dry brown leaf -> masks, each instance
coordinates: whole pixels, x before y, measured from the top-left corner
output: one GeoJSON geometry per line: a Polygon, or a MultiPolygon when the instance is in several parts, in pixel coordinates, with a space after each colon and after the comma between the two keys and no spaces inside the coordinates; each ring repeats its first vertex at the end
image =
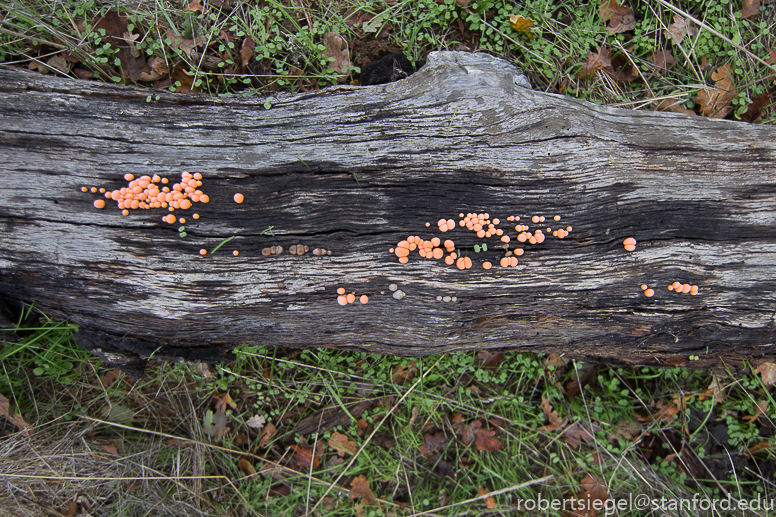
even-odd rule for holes
{"type": "Polygon", "coordinates": [[[165,441],[166,445],[179,448],[189,448],[193,445],[191,442],[182,440],[175,438],[170,438],[165,441]]]}
{"type": "Polygon", "coordinates": [[[669,25],[666,35],[673,40],[674,44],[679,45],[687,35],[693,36],[697,34],[697,29],[687,23],[687,21],[681,16],[675,13],[674,18],[674,23],[669,25]]]}
{"type": "Polygon", "coordinates": [[[599,8],[599,15],[606,25],[607,31],[611,35],[628,31],[634,29],[636,25],[635,17],[628,7],[619,5],[617,0],[603,0],[599,8]]]}
{"type": "Polygon", "coordinates": [[[708,387],[707,392],[712,395],[716,402],[720,402],[724,401],[727,397],[725,390],[719,383],[717,376],[715,375],[712,381],[708,387]]]}
{"type": "Polygon", "coordinates": [[[581,79],[585,79],[593,77],[596,75],[597,71],[606,68],[611,67],[610,51],[605,47],[598,47],[598,53],[594,54],[588,50],[588,57],[582,68],[578,73],[578,77],[581,79]]]}
{"type": "Polygon", "coordinates": [[[541,408],[549,420],[549,424],[542,427],[543,430],[550,431],[556,431],[562,429],[566,424],[568,420],[565,418],[561,419],[556,411],[552,407],[548,398],[543,396],[542,398],[541,408]]]}
{"type": "Polygon", "coordinates": [[[641,434],[642,428],[636,424],[623,419],[621,419],[608,433],[607,438],[608,442],[613,443],[616,439],[621,439],[629,442],[641,434]]]}
{"type": "Polygon", "coordinates": [[[34,434],[34,430],[30,424],[24,420],[21,414],[10,415],[10,402],[0,393],[0,415],[7,419],[27,437],[32,437],[34,434]]]}
{"type": "Polygon", "coordinates": [[[759,442],[753,446],[748,448],[747,453],[748,456],[750,456],[754,453],[761,450],[767,450],[772,448],[772,443],[770,442],[759,442]]]}
{"type": "Polygon", "coordinates": [[[746,19],[759,14],[760,0],[742,0],[742,9],[738,12],[740,12],[741,17],[746,19]]]}
{"type": "Polygon", "coordinates": [[[102,387],[106,388],[110,386],[119,378],[121,374],[121,370],[116,368],[107,372],[101,379],[97,379],[91,383],[96,386],[98,386],[101,384],[102,387]]]}
{"type": "Polygon", "coordinates": [[[67,506],[67,510],[63,513],[64,517],[73,517],[76,515],[78,508],[78,503],[75,501],[69,501],[67,506]]]}
{"type": "Polygon", "coordinates": [[[263,428],[261,432],[260,447],[267,447],[271,439],[273,438],[276,431],[276,427],[271,423],[267,423],[263,428]]]}
{"type": "Polygon", "coordinates": [[[747,415],[741,418],[743,421],[751,423],[757,420],[760,415],[765,414],[768,408],[769,402],[768,400],[763,400],[755,403],[755,415],[747,415]]]}
{"type": "MultiPolygon", "coordinates": [[[[335,70],[339,74],[348,73],[352,65],[350,58],[350,53],[347,42],[341,35],[336,32],[326,32],[324,36],[324,41],[326,48],[326,52],[327,58],[333,59],[330,64],[331,68],[335,70]]],[[[342,77],[339,82],[344,82],[346,78],[342,77]]]]}
{"type": "MultiPolygon", "coordinates": [[[[149,71],[141,73],[138,77],[138,81],[151,82],[157,81],[165,77],[169,74],[169,70],[165,62],[161,57],[153,56],[148,60],[149,71]]],[[[211,366],[204,363],[198,363],[196,366],[197,371],[204,377],[210,377],[214,372],[211,366]]]]}
{"type": "Polygon", "coordinates": [[[65,58],[61,54],[57,54],[48,59],[46,63],[51,67],[55,69],[64,74],[67,74],[70,70],[70,65],[65,58]]]}
{"type": "Polygon", "coordinates": [[[656,110],[663,111],[668,111],[687,114],[695,115],[695,112],[691,110],[684,107],[684,103],[682,100],[672,99],[665,99],[656,105],[656,110]]]}
{"type": "Polygon", "coordinates": [[[175,34],[176,33],[170,28],[164,36],[170,40],[170,46],[175,50],[179,49],[187,55],[191,59],[194,48],[198,46],[205,46],[208,40],[205,36],[201,35],[196,36],[194,39],[187,39],[175,34]]]}
{"type": "Polygon", "coordinates": [[[769,386],[776,383],[776,364],[768,362],[764,362],[757,367],[754,373],[761,375],[762,381],[765,386],[769,386]]]}
{"type": "Polygon", "coordinates": [[[119,455],[118,450],[115,444],[111,443],[104,443],[98,445],[100,449],[109,454],[114,455],[119,455]]]}
{"type": "Polygon", "coordinates": [[[399,364],[393,367],[392,372],[392,380],[394,384],[403,385],[404,383],[412,380],[417,370],[414,364],[408,365],[399,364]]]}
{"type": "Polygon", "coordinates": [[[246,36],[243,41],[240,52],[241,58],[241,64],[243,71],[255,56],[255,48],[256,44],[252,38],[248,36],[246,36]]]}
{"type": "Polygon", "coordinates": [[[574,516],[580,516],[595,517],[599,514],[596,508],[603,508],[608,496],[605,483],[600,477],[587,474],[580,482],[580,486],[584,491],[572,497],[573,507],[575,510],[574,516]]]}
{"type": "Polygon", "coordinates": [[[481,368],[496,368],[500,365],[506,355],[502,352],[494,352],[486,350],[483,350],[477,353],[477,358],[482,361],[480,365],[481,368]]]}
{"type": "Polygon", "coordinates": [[[653,52],[650,60],[655,66],[657,68],[663,71],[666,71],[672,67],[675,63],[675,59],[671,51],[666,49],[658,50],[653,52]]]}
{"type": "Polygon", "coordinates": [[[216,401],[216,410],[223,411],[225,412],[227,406],[236,411],[237,405],[233,400],[227,392],[222,398],[216,395],[212,396],[216,401]]]}
{"type": "Polygon", "coordinates": [[[480,451],[486,450],[491,453],[500,450],[502,443],[498,438],[495,438],[496,431],[488,429],[480,428],[474,431],[475,439],[475,447],[480,451]]]}
{"type": "Polygon", "coordinates": [[[651,418],[656,421],[661,421],[667,423],[672,423],[675,419],[675,415],[677,415],[684,406],[684,400],[680,397],[676,397],[669,403],[664,402],[666,401],[661,400],[656,403],[657,411],[652,414],[651,418]]]}
{"type": "Polygon", "coordinates": [[[443,432],[438,432],[433,434],[429,433],[424,433],[424,443],[420,449],[421,454],[426,458],[430,457],[434,453],[443,449],[447,443],[447,438],[443,432]]]}
{"type": "Polygon", "coordinates": [[[183,10],[186,11],[198,11],[204,14],[204,9],[201,3],[201,0],[195,0],[188,4],[188,6],[183,10]]]}
{"type": "MultiPolygon", "coordinates": [[[[497,505],[495,498],[492,496],[484,497],[484,501],[488,509],[495,509],[497,505]]],[[[482,486],[478,486],[478,492],[480,496],[486,496],[490,492],[482,486]]]]}
{"type": "Polygon", "coordinates": [[[328,442],[329,446],[335,449],[340,457],[344,457],[347,454],[355,454],[358,450],[358,446],[356,442],[349,439],[344,433],[334,432],[328,442]]]}
{"type": "Polygon", "coordinates": [[[318,468],[320,461],[320,456],[313,453],[312,449],[306,447],[302,444],[290,446],[290,449],[294,451],[293,457],[300,468],[309,469],[312,464],[312,468],[318,468]]]}
{"type": "Polygon", "coordinates": [[[374,495],[369,488],[369,482],[364,475],[358,475],[351,483],[352,488],[349,494],[351,498],[355,499],[360,498],[362,503],[368,505],[374,505],[378,503],[374,495]]]}
{"type": "Polygon", "coordinates": [[[763,109],[767,106],[771,104],[771,92],[766,91],[754,98],[748,108],[747,112],[741,115],[741,121],[752,123],[760,123],[764,114],[763,109]]]}
{"type": "Polygon", "coordinates": [[[257,473],[255,469],[251,463],[247,459],[243,458],[238,461],[238,468],[244,473],[246,477],[254,477],[257,473]]]}
{"type": "Polygon", "coordinates": [[[724,65],[712,73],[712,79],[715,83],[716,90],[706,89],[700,90],[696,98],[696,102],[701,106],[701,115],[713,118],[723,118],[729,114],[732,109],[731,102],[736,95],[736,91],[731,76],[732,75],[730,65],[724,65]]]}
{"type": "Polygon", "coordinates": [[[597,424],[589,424],[585,422],[577,421],[566,429],[563,435],[563,441],[573,448],[578,449],[582,441],[588,442],[595,440],[595,433],[599,432],[602,430],[597,424]]]}

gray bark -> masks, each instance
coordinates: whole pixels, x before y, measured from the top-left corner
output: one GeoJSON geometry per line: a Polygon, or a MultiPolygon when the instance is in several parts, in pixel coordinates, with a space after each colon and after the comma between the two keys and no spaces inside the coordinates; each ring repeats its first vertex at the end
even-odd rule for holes
{"type": "Polygon", "coordinates": [[[702,363],[773,355],[776,271],[776,128],[676,114],[615,109],[524,88],[524,78],[510,64],[484,54],[433,53],[424,67],[406,80],[374,87],[339,86],[304,94],[278,96],[267,111],[264,99],[172,94],[135,89],[38,75],[0,67],[0,297],[32,303],[49,316],[65,318],[81,326],[84,345],[117,361],[122,349],[148,356],[215,359],[239,343],[294,347],[348,347],[389,354],[418,355],[467,349],[515,348],[646,363],[676,355],[698,354],[702,363]],[[184,170],[201,173],[210,202],[174,212],[188,218],[185,238],[161,219],[167,210],[134,210],[125,218],[113,201],[100,211],[91,204],[99,195],[79,191],[81,186],[117,189],[126,185],[123,174],[164,176],[175,182],[184,170]],[[442,235],[437,228],[439,218],[458,220],[459,212],[489,213],[517,246],[515,226],[506,217],[515,214],[533,230],[573,226],[569,237],[526,246],[516,268],[501,268],[497,238],[481,239],[459,227],[442,235]],[[388,250],[410,235],[451,239],[475,264],[467,271],[413,254],[405,266],[388,250]],[[336,289],[369,295],[369,304],[338,305],[336,289]],[[331,256],[291,255],[287,249],[296,243],[331,250],[331,256]],[[675,281],[699,285],[698,296],[676,294],[665,287],[675,281]],[[199,255],[233,234],[235,238],[214,254],[199,255]],[[627,236],[638,239],[637,251],[625,252],[622,242],[627,236]],[[287,250],[280,255],[263,256],[261,250],[274,244],[287,250]],[[388,286],[395,283],[407,296],[397,301],[388,286]],[[643,295],[641,283],[656,290],[652,298],[643,295]],[[545,215],[546,223],[531,224],[531,215],[545,215]],[[472,247],[485,241],[490,250],[476,253],[472,247]],[[231,200],[236,191],[246,196],[242,205],[231,200]]]}

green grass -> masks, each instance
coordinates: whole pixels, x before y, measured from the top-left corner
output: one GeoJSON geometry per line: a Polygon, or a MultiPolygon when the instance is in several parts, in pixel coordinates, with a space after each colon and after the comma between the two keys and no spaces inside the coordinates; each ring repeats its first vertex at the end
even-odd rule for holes
{"type": "MultiPolygon", "coordinates": [[[[76,492],[86,497],[96,515],[144,515],[151,504],[165,515],[224,515],[233,510],[248,515],[300,515],[316,506],[320,515],[411,515],[425,511],[452,516],[465,509],[472,515],[490,514],[485,498],[461,504],[480,495],[479,489],[503,492],[494,498],[497,510],[509,513],[542,500],[566,501],[591,487],[582,483],[597,478],[610,502],[634,494],[673,498],[748,499],[773,496],[774,406],[769,388],[753,373],[694,371],[685,369],[617,368],[566,361],[556,356],[510,352],[499,358],[470,352],[413,359],[319,349],[299,351],[241,347],[235,362],[222,368],[151,362],[146,376],[132,386],[126,376],[113,374],[73,344],[74,326],[48,321],[18,342],[3,344],[4,394],[36,431],[29,440],[4,420],[8,434],[0,443],[0,450],[24,469],[4,465],[0,476],[26,473],[33,478],[13,479],[15,486],[35,487],[48,508],[65,508],[76,492]],[[326,408],[341,417],[341,423],[304,436],[295,431],[300,421],[326,408]],[[378,503],[370,506],[348,496],[356,477],[363,476],[378,503]],[[221,407],[227,429],[220,438],[204,427],[219,412],[218,400],[234,401],[221,407]],[[69,485],[55,489],[41,480],[42,476],[63,476],[74,476],[69,485]],[[344,438],[353,448],[340,455],[331,440],[344,438]],[[117,484],[99,478],[96,473],[131,479],[117,484]],[[61,451],[78,451],[79,464],[62,467],[74,457],[61,451]],[[262,429],[248,427],[250,418],[264,418],[262,429]],[[309,458],[313,449],[318,462],[311,470],[309,458]],[[369,405],[362,414],[353,415],[360,403],[369,405]],[[48,451],[44,462],[31,450],[48,451]],[[248,478],[246,462],[258,473],[248,478]],[[525,483],[547,477],[536,486],[525,483]],[[273,425],[275,432],[261,437],[273,425]]],[[[620,515],[650,515],[636,511],[620,515]]]]}
{"type": "Polygon", "coordinates": [[[625,32],[616,32],[610,14],[597,2],[571,2],[559,0],[529,0],[519,3],[506,0],[403,0],[395,2],[293,2],[272,0],[258,4],[245,2],[162,2],[145,0],[119,7],[92,0],[64,3],[51,0],[0,1],[0,62],[24,65],[46,72],[186,92],[192,90],[217,95],[268,95],[277,91],[306,91],[344,82],[357,82],[361,61],[379,57],[364,46],[375,39],[402,50],[415,63],[421,65],[428,53],[435,50],[483,51],[504,57],[525,70],[536,88],[605,104],[653,110],[661,103],[699,112],[698,92],[718,86],[712,74],[729,65],[732,84],[729,118],[776,124],[771,98],[776,70],[776,14],[772,6],[762,6],[757,13],[742,13],[740,4],[727,0],[687,0],[625,3],[634,21],[625,32]],[[327,52],[325,33],[334,31],[347,41],[352,65],[337,72],[327,52]],[[677,42],[669,34],[678,16],[689,21],[693,31],[677,42]],[[608,51],[610,65],[584,73],[588,56],[608,51]],[[509,17],[520,15],[533,22],[528,32],[513,29],[509,17]]]}

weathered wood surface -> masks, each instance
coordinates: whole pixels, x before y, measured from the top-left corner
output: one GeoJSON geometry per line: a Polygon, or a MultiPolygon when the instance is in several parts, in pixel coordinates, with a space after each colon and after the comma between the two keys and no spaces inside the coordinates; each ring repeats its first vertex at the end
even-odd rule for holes
{"type": "Polygon", "coordinates": [[[375,87],[340,86],[306,94],[279,96],[268,111],[262,107],[266,99],[165,94],[147,103],[148,91],[47,77],[0,68],[0,296],[33,303],[48,316],[65,318],[97,333],[83,334],[85,345],[105,351],[126,348],[163,357],[212,358],[236,344],[356,347],[380,353],[418,355],[463,349],[518,348],[641,362],[692,353],[708,359],[773,355],[776,271],[776,128],[672,114],[612,109],[526,89],[514,67],[484,54],[437,53],[410,79],[375,87]],[[201,219],[186,222],[187,238],[178,237],[177,226],[160,222],[163,210],[136,210],[124,218],[113,202],[101,211],[91,206],[97,195],[80,193],[80,186],[124,187],[123,174],[158,174],[175,180],[183,170],[202,173],[211,202],[176,214],[201,213],[201,219]],[[488,212],[514,240],[516,233],[506,216],[549,216],[540,228],[574,227],[568,238],[528,246],[516,268],[500,268],[494,238],[487,253],[475,253],[476,235],[460,228],[441,235],[435,224],[440,217],[458,219],[458,212],[488,212]],[[475,263],[465,271],[414,255],[404,266],[387,250],[409,235],[450,237],[475,263]],[[261,256],[262,247],[300,243],[332,250],[332,256],[261,256]],[[370,296],[369,304],[338,305],[336,288],[370,296]],[[665,288],[674,281],[699,285],[700,295],[676,295],[665,288]],[[636,252],[625,252],[621,242],[632,235],[639,241],[636,252]],[[233,234],[237,237],[213,255],[199,256],[233,234]],[[394,282],[407,296],[397,301],[387,287],[394,282]],[[647,283],[658,294],[647,299],[638,285],[647,283]],[[243,205],[231,201],[235,191],[246,195],[243,205]],[[486,258],[496,265],[488,272],[479,265],[486,258]],[[456,302],[436,301],[437,296],[456,296],[456,302]]]}

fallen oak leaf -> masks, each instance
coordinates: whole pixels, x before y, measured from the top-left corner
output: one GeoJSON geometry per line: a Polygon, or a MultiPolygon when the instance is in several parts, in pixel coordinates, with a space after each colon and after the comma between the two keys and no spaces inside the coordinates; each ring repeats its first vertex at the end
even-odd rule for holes
{"type": "Polygon", "coordinates": [[[577,421],[566,429],[563,435],[564,442],[575,449],[578,449],[582,441],[588,442],[595,440],[595,433],[603,431],[597,424],[589,424],[586,422],[577,421]]]}
{"type": "Polygon", "coordinates": [[[149,82],[155,82],[165,77],[169,74],[169,70],[163,58],[157,56],[153,56],[148,60],[149,71],[142,71],[138,77],[138,81],[149,82]]]}
{"type": "Polygon", "coordinates": [[[742,18],[747,19],[753,17],[759,13],[759,9],[761,2],[760,0],[742,0],[742,8],[739,12],[742,18]]]}
{"type": "Polygon", "coordinates": [[[747,415],[742,417],[742,420],[749,423],[752,423],[756,421],[760,415],[765,414],[767,410],[769,405],[769,401],[763,400],[764,401],[755,402],[755,408],[754,406],[755,414],[753,415],[747,415]]]}
{"type": "Polygon", "coordinates": [[[697,29],[687,23],[686,19],[676,13],[674,16],[674,23],[670,24],[667,30],[667,36],[671,38],[675,45],[679,45],[687,35],[694,36],[697,34],[697,29]]]}
{"type": "Polygon", "coordinates": [[[30,438],[34,435],[34,430],[30,424],[24,420],[21,414],[17,413],[12,416],[10,414],[10,404],[7,398],[0,394],[0,415],[7,419],[27,437],[30,438]]]}
{"type": "Polygon", "coordinates": [[[495,437],[496,431],[488,429],[483,429],[481,428],[474,431],[475,439],[475,447],[480,451],[494,452],[500,450],[502,444],[500,440],[495,437]]]}
{"type": "Polygon", "coordinates": [[[666,49],[654,51],[651,56],[650,61],[655,67],[662,71],[666,71],[672,67],[675,63],[675,59],[671,51],[666,49]]]}
{"type": "Polygon", "coordinates": [[[262,416],[258,415],[254,415],[245,422],[248,427],[259,430],[263,428],[267,420],[262,416]]]}
{"type": "Polygon", "coordinates": [[[556,411],[552,407],[548,398],[543,396],[542,397],[541,408],[550,421],[549,425],[544,426],[540,429],[547,431],[556,431],[562,429],[569,420],[565,418],[561,419],[556,411]]]}
{"type": "Polygon", "coordinates": [[[351,483],[352,488],[349,494],[352,499],[361,498],[361,503],[368,505],[376,505],[377,501],[374,495],[369,488],[369,482],[364,475],[358,475],[351,483]]]}
{"type": "Polygon", "coordinates": [[[240,52],[241,58],[241,64],[243,71],[255,56],[255,47],[256,45],[254,41],[250,36],[246,36],[243,41],[240,52]]]}
{"type": "Polygon", "coordinates": [[[271,423],[267,423],[263,428],[261,432],[260,447],[267,447],[271,439],[273,438],[276,431],[276,427],[271,423]]]}
{"type": "Polygon", "coordinates": [[[497,505],[495,498],[492,496],[486,496],[490,492],[482,486],[478,486],[478,492],[481,497],[485,495],[484,500],[485,504],[488,509],[495,509],[497,505]]]}
{"type": "Polygon", "coordinates": [[[483,350],[477,353],[477,358],[483,362],[480,365],[481,368],[497,368],[503,360],[506,355],[502,352],[492,352],[487,350],[483,350]]]}
{"type": "Polygon", "coordinates": [[[606,25],[607,31],[609,35],[613,35],[631,30],[636,27],[636,22],[635,17],[628,7],[619,5],[617,0],[603,0],[599,8],[599,15],[606,25]]]}
{"type": "MultiPolygon", "coordinates": [[[[326,55],[330,62],[330,67],[339,74],[343,74],[348,72],[352,65],[347,41],[341,35],[336,32],[331,31],[324,34],[324,41],[326,48],[326,55]]],[[[339,82],[344,82],[347,78],[341,77],[339,82]]]]}
{"type": "Polygon", "coordinates": [[[609,498],[604,481],[597,476],[587,474],[580,482],[580,486],[584,491],[571,498],[573,508],[583,509],[584,513],[574,515],[588,515],[591,517],[596,517],[597,513],[596,508],[603,508],[603,503],[609,498]]]}
{"type": "Polygon", "coordinates": [[[291,446],[288,448],[294,451],[294,458],[298,466],[301,468],[309,469],[310,467],[317,468],[320,464],[320,456],[316,455],[312,449],[306,447],[302,444],[296,444],[291,446]]]}
{"type": "Polygon", "coordinates": [[[605,47],[598,47],[598,53],[594,54],[588,50],[588,57],[582,68],[578,73],[578,77],[581,79],[586,79],[594,77],[598,70],[611,67],[612,63],[611,64],[610,51],[605,47]]]}
{"type": "Polygon", "coordinates": [[[188,4],[188,6],[183,10],[186,11],[194,11],[194,12],[198,11],[204,14],[205,12],[200,0],[195,0],[188,4]]]}
{"type": "Polygon", "coordinates": [[[335,449],[340,457],[344,457],[347,454],[355,454],[358,450],[358,446],[356,442],[349,439],[344,433],[334,432],[328,442],[329,446],[335,449]]]}
{"type": "Polygon", "coordinates": [[[763,384],[767,387],[775,383],[776,383],[776,363],[764,362],[757,367],[754,372],[756,374],[760,374],[762,379],[763,384]]]}
{"type": "Polygon", "coordinates": [[[447,438],[442,431],[434,434],[428,433],[424,433],[424,444],[420,446],[420,451],[423,456],[427,458],[431,456],[434,453],[443,449],[447,443],[447,438]]]}
{"type": "Polygon", "coordinates": [[[701,107],[701,115],[713,118],[723,118],[729,114],[732,109],[731,102],[736,95],[736,90],[731,77],[732,74],[730,65],[725,65],[718,68],[712,75],[712,79],[715,83],[716,90],[706,89],[699,90],[696,101],[701,107]]]}
{"type": "Polygon", "coordinates": [[[165,33],[165,43],[171,46],[174,50],[184,52],[190,60],[192,57],[192,52],[196,46],[205,46],[208,41],[203,35],[199,35],[192,39],[188,39],[176,34],[171,28],[165,33]]]}
{"type": "Polygon", "coordinates": [[[53,56],[46,61],[46,64],[50,67],[66,75],[70,70],[70,65],[65,58],[60,54],[58,54],[53,56]]]}

